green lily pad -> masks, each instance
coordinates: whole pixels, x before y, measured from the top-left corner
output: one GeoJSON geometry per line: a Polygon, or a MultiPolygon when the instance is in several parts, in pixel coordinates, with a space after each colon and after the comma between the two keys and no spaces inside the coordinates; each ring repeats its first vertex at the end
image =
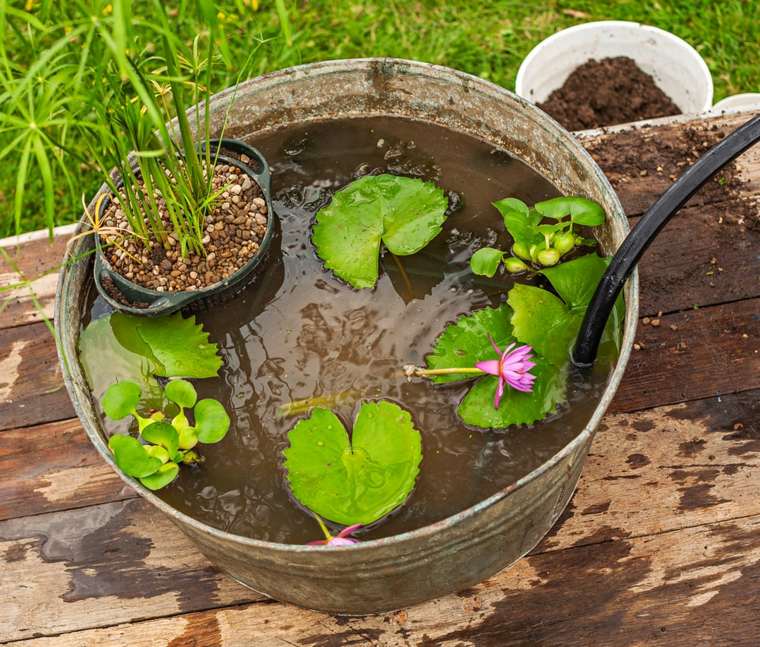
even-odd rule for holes
{"type": "Polygon", "coordinates": [[[129,381],[122,381],[111,385],[106,391],[102,398],[101,403],[103,410],[108,417],[114,420],[120,420],[130,415],[135,409],[140,401],[141,393],[141,388],[139,384],[129,381]]]}
{"type": "Polygon", "coordinates": [[[515,198],[506,198],[493,203],[494,207],[501,213],[505,227],[515,243],[520,243],[528,247],[542,243],[543,238],[536,229],[542,218],[538,212],[529,208],[525,203],[515,198]]]}
{"type": "Polygon", "coordinates": [[[201,443],[210,444],[216,443],[223,439],[229,429],[230,423],[230,419],[222,404],[216,400],[212,399],[203,399],[197,403],[194,410],[195,424],[195,430],[198,439],[201,443]]]}
{"type": "MultiPolygon", "coordinates": [[[[504,348],[514,340],[510,319],[512,312],[507,304],[503,304],[497,308],[488,307],[476,310],[472,314],[460,316],[455,323],[447,326],[437,339],[432,352],[426,358],[427,368],[464,368],[473,367],[479,361],[495,358],[495,352],[489,340],[489,334],[500,348],[504,348]]],[[[474,378],[472,374],[437,375],[430,378],[436,383],[457,382],[474,378]]]]}
{"type": "Polygon", "coordinates": [[[318,408],[313,410],[310,417],[298,422],[288,434],[290,445],[284,452],[288,483],[293,494],[300,503],[323,518],[345,525],[359,524],[367,525],[387,515],[406,500],[414,486],[422,456],[421,435],[414,427],[409,413],[390,401],[363,403],[355,420],[351,440],[340,420],[329,410],[318,408]]]}
{"type": "Polygon", "coordinates": [[[173,426],[165,422],[157,421],[145,427],[141,434],[145,440],[156,445],[160,445],[166,449],[170,456],[174,456],[178,450],[179,440],[178,434],[173,426]]]}
{"type": "Polygon", "coordinates": [[[114,459],[118,467],[127,475],[137,478],[142,478],[154,473],[161,467],[163,461],[148,453],[145,448],[138,440],[131,436],[118,434],[110,437],[108,444],[114,455],[114,459]]]}
{"type": "Polygon", "coordinates": [[[148,476],[139,479],[142,484],[147,488],[153,491],[160,489],[171,483],[177,477],[179,470],[179,466],[173,462],[167,462],[160,467],[156,472],[148,476]]]}
{"type": "Polygon", "coordinates": [[[401,256],[414,254],[426,245],[441,231],[448,202],[442,190],[434,184],[416,179],[383,174],[362,177],[335,193],[330,203],[317,212],[312,237],[317,253],[327,268],[355,288],[374,287],[377,281],[381,242],[394,254],[401,256]]]}
{"type": "Polygon", "coordinates": [[[498,409],[494,408],[493,403],[498,380],[495,376],[488,376],[478,379],[459,404],[457,413],[466,424],[482,428],[502,429],[512,425],[531,424],[542,419],[548,414],[556,410],[558,405],[565,401],[567,374],[566,366],[557,366],[540,357],[535,357],[536,366],[530,371],[536,376],[533,391],[529,393],[521,392],[511,388],[506,388],[498,409]]]}
{"type": "Polygon", "coordinates": [[[163,447],[159,445],[143,445],[146,451],[149,455],[159,459],[163,463],[167,463],[170,458],[169,452],[163,447]]]}

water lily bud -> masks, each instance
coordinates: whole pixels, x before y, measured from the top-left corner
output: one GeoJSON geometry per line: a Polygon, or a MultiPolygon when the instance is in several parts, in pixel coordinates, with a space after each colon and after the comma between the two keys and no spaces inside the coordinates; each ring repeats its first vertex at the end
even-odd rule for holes
{"type": "Polygon", "coordinates": [[[513,253],[517,256],[525,260],[531,260],[530,250],[528,248],[524,243],[516,242],[512,248],[513,253]]]}
{"type": "Polygon", "coordinates": [[[560,255],[559,251],[554,248],[541,250],[537,255],[537,259],[540,264],[546,267],[556,265],[560,259],[560,255]]]}
{"type": "Polygon", "coordinates": [[[519,273],[528,270],[528,267],[524,261],[518,258],[513,256],[508,258],[503,261],[506,268],[508,272],[513,273],[519,273]]]}
{"type": "Polygon", "coordinates": [[[556,236],[554,247],[562,256],[574,249],[576,242],[576,238],[571,232],[566,232],[556,236]]]}

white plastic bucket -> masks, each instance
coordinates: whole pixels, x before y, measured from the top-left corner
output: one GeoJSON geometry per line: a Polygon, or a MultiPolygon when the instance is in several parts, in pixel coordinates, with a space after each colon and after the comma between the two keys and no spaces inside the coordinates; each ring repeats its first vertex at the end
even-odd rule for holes
{"type": "Polygon", "coordinates": [[[518,71],[515,90],[517,94],[535,103],[544,102],[553,91],[561,87],[572,71],[588,60],[622,56],[631,57],[644,72],[651,75],[657,84],[685,114],[696,114],[708,111],[712,107],[713,83],[709,69],[697,51],[682,39],[659,28],[626,21],[600,21],[578,25],[558,32],[538,44],[523,61],[518,71]]]}
{"type": "Polygon", "coordinates": [[[744,109],[747,108],[760,108],[760,93],[743,93],[727,97],[715,103],[712,108],[712,112],[719,113],[723,111],[744,109]]]}

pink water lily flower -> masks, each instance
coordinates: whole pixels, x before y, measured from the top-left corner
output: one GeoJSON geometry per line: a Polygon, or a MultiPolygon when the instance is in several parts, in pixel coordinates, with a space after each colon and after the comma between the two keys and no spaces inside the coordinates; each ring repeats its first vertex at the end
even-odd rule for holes
{"type": "Polygon", "coordinates": [[[515,389],[522,392],[532,392],[535,376],[529,372],[535,365],[532,354],[533,350],[531,346],[525,345],[515,348],[516,343],[509,344],[502,353],[493,339],[489,336],[492,345],[496,352],[500,356],[498,360],[489,360],[478,362],[475,366],[481,371],[498,377],[498,384],[494,398],[494,407],[498,409],[506,384],[515,389]]]}
{"type": "Polygon", "coordinates": [[[359,543],[359,540],[349,536],[362,527],[362,524],[355,524],[344,528],[335,536],[330,535],[319,519],[318,519],[325,535],[326,539],[308,542],[308,545],[312,545],[347,546],[359,543]]]}

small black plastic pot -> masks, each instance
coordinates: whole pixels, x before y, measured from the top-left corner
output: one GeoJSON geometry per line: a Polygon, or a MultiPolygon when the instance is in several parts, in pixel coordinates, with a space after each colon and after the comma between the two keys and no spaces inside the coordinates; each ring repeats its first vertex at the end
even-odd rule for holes
{"type": "MultiPolygon", "coordinates": [[[[203,310],[233,298],[252,282],[268,256],[277,225],[277,217],[273,210],[270,192],[270,169],[264,157],[258,150],[239,140],[231,139],[215,139],[208,142],[213,152],[220,149],[216,163],[235,166],[248,175],[260,188],[267,207],[267,226],[258,251],[245,265],[223,280],[202,289],[189,291],[159,292],[130,281],[115,270],[105,256],[99,236],[95,236],[96,251],[93,274],[96,287],[100,295],[110,306],[119,311],[142,316],[157,316],[170,314],[182,309],[197,311],[203,310]],[[256,165],[256,169],[234,157],[225,155],[224,151],[246,156],[256,165]],[[115,298],[114,293],[121,294],[122,300],[115,298]]],[[[107,197],[100,206],[101,217],[111,200],[107,197]]]]}

